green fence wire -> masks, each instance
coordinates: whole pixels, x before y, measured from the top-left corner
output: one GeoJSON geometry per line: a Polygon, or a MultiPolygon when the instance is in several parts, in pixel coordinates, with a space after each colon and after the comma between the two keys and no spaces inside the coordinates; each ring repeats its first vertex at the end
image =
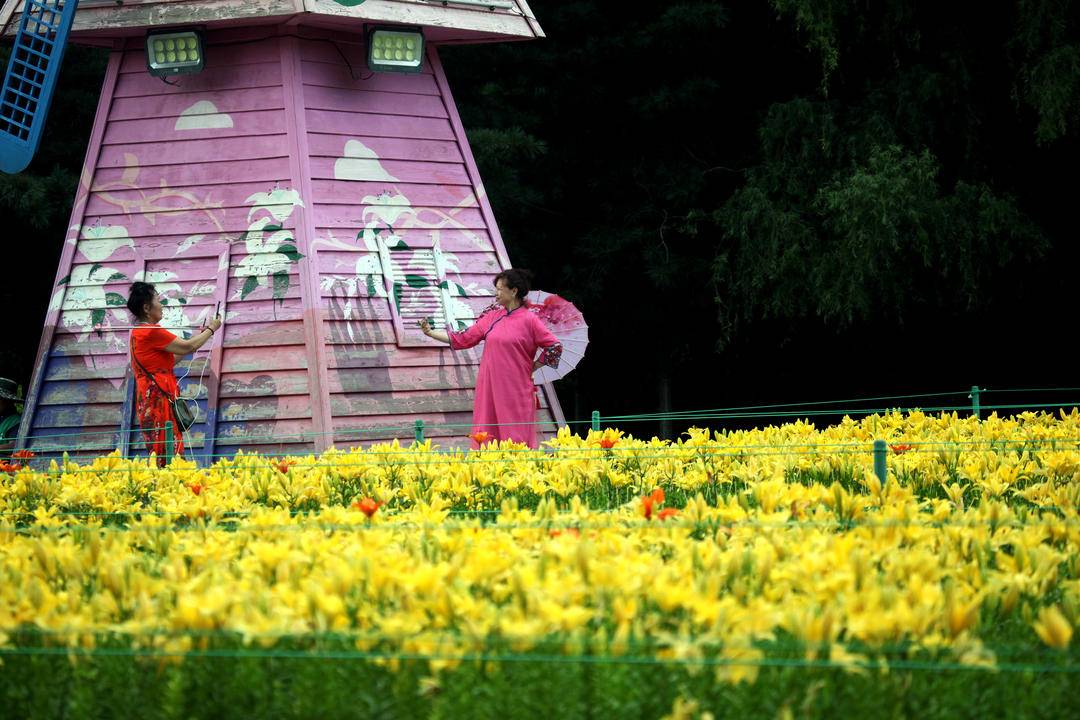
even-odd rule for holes
{"type": "MultiPolygon", "coordinates": [[[[919,407],[851,407],[837,408],[829,406],[898,400],[910,400],[971,395],[971,390],[884,396],[835,400],[736,406],[723,408],[601,416],[597,410],[589,420],[567,420],[566,426],[595,425],[598,418],[609,423],[715,420],[779,419],[822,416],[867,415],[918,410],[925,412],[963,412],[979,408],[986,411],[1007,410],[1027,410],[1074,407],[1080,404],[1074,401],[1062,402],[999,404],[995,405],[960,404],[919,407]]],[[[416,421],[410,424],[334,430],[326,432],[310,432],[238,437],[230,435],[203,438],[203,442],[242,441],[249,444],[299,442],[313,441],[321,437],[348,438],[352,436],[407,436],[418,432],[416,421]]],[[[424,423],[419,431],[428,432],[434,429],[459,430],[487,427],[522,426],[553,426],[553,420],[532,422],[479,424],[471,423],[424,423]]],[[[121,431],[113,430],[72,433],[46,433],[21,438],[22,447],[48,439],[114,436],[121,431]]],[[[1029,388],[1025,389],[980,390],[981,393],[1050,393],[1079,392],[1080,388],[1029,388]]],[[[164,426],[130,432],[134,435],[139,432],[162,431],[164,426]]],[[[50,448],[48,452],[63,453],[64,447],[50,448]]]]}

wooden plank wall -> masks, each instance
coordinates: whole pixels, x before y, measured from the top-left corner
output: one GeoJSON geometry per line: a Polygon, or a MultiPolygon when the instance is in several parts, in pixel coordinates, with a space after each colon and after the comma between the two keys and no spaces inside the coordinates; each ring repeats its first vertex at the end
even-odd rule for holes
{"type": "MultiPolygon", "coordinates": [[[[204,350],[177,366],[185,393],[198,398],[202,412],[187,441],[195,454],[231,454],[241,448],[273,453],[300,452],[398,438],[409,440],[416,418],[444,445],[465,445],[479,355],[438,346],[400,347],[377,243],[390,241],[414,249],[441,247],[445,276],[455,286],[455,315],[467,321],[492,301],[490,278],[504,266],[506,257],[445,84],[433,71],[439,61],[433,50],[420,75],[372,74],[366,68],[363,46],[319,38],[268,37],[266,27],[210,33],[204,72],[163,82],[147,74],[141,41],[133,40],[111,66],[97,124],[68,241],[46,327],[23,430],[34,450],[102,453],[119,446],[129,421],[128,314],[122,306],[133,278],[154,282],[168,302],[164,324],[178,332],[197,329],[221,303],[227,323],[204,350]]],[[[559,413],[543,392],[539,420],[550,423],[559,413]]]]}
{"type": "MultiPolygon", "coordinates": [[[[505,249],[482,209],[487,199],[467,168],[468,146],[451,100],[444,96],[436,77],[437,55],[432,51],[421,74],[373,74],[366,71],[363,46],[344,46],[344,57],[329,43],[302,43],[301,48],[303,93],[313,199],[312,209],[328,373],[329,396],[335,443],[404,436],[402,432],[388,434],[379,427],[398,426],[408,437],[415,419],[423,419],[429,436],[443,445],[466,445],[480,349],[455,353],[433,340],[420,347],[399,347],[391,313],[392,289],[383,274],[377,242],[402,243],[413,251],[441,247],[446,279],[466,292],[455,297],[455,315],[468,321],[493,302],[491,278],[504,267],[505,249]]],[[[538,417],[547,433],[554,429],[550,399],[543,393],[538,417]]],[[[419,262],[406,270],[420,273],[419,262]]]]}

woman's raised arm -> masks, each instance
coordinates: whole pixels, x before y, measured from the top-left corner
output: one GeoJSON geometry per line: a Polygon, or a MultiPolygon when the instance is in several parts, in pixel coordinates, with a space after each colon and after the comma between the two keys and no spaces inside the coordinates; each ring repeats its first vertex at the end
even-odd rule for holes
{"type": "Polygon", "coordinates": [[[187,339],[178,338],[170,342],[163,350],[177,356],[185,356],[194,352],[201,348],[213,335],[216,330],[221,327],[221,319],[216,317],[211,320],[209,324],[198,333],[187,339]]]}

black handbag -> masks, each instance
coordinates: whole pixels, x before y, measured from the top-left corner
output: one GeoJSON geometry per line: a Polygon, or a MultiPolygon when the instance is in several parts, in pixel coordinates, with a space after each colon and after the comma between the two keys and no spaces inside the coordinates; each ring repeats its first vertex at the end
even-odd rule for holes
{"type": "Polygon", "coordinates": [[[192,405],[195,401],[180,397],[170,397],[159,385],[153,375],[147,371],[137,359],[132,348],[131,356],[133,361],[154,384],[162,395],[168,398],[171,406],[174,419],[182,432],[187,431],[196,421],[198,409],[196,403],[193,409],[192,405]]]}

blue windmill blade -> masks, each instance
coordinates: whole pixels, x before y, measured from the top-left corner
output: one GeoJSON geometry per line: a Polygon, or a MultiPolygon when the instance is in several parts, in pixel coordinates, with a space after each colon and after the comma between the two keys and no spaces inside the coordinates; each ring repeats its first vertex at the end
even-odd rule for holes
{"type": "Polygon", "coordinates": [[[32,160],[40,141],[59,74],[78,0],[26,0],[19,26],[13,45],[0,95],[0,170],[7,173],[16,173],[26,168],[32,160]]]}

